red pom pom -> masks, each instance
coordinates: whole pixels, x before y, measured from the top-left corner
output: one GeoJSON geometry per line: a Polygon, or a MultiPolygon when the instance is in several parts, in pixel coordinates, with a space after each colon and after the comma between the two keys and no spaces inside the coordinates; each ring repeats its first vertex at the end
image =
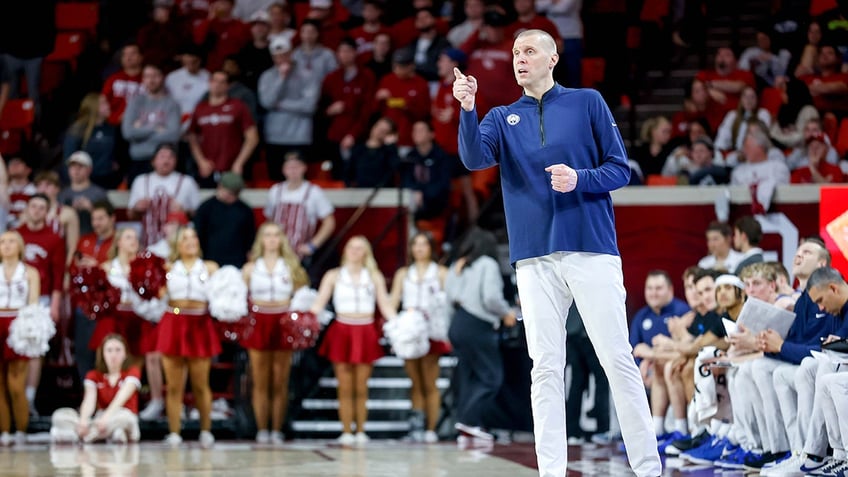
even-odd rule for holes
{"type": "Polygon", "coordinates": [[[71,278],[70,292],[72,305],[80,310],[92,320],[111,314],[121,300],[121,292],[109,282],[105,271],[98,267],[79,268],[73,265],[70,270],[71,278]]]}
{"type": "Polygon", "coordinates": [[[285,318],[289,321],[286,324],[289,329],[290,334],[287,338],[293,350],[301,350],[310,348],[314,346],[320,332],[320,323],[315,315],[310,312],[292,312],[290,316],[285,318]]]}
{"type": "Polygon", "coordinates": [[[166,283],[165,261],[160,257],[148,251],[141,254],[133,260],[130,264],[129,280],[131,285],[142,299],[147,300],[158,297],[159,292],[166,283]]]}

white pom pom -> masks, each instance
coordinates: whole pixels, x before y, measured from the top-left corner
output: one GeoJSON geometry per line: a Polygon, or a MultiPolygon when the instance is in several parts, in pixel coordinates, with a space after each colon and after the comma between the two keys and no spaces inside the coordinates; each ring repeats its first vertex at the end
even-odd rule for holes
{"type": "Polygon", "coordinates": [[[429,338],[435,341],[448,341],[448,333],[452,312],[446,293],[442,290],[433,295],[428,308],[425,312],[427,319],[429,338]]]}
{"type": "Polygon", "coordinates": [[[413,310],[408,310],[402,312],[395,318],[385,323],[384,327],[384,334],[389,341],[395,354],[399,357],[405,359],[415,359],[426,355],[429,350],[428,330],[427,321],[423,315],[419,311],[413,310]]]}
{"type": "Polygon", "coordinates": [[[168,301],[167,297],[159,298],[152,298],[149,300],[142,299],[138,294],[133,291],[130,295],[130,302],[134,313],[138,316],[152,323],[158,323],[161,319],[163,315],[167,310],[168,306],[168,301]]]}
{"type": "Polygon", "coordinates": [[[247,300],[248,290],[241,273],[236,267],[228,265],[221,268],[211,276],[207,284],[207,293],[210,314],[219,321],[226,322],[236,322],[248,314],[247,300]]]}
{"type": "Polygon", "coordinates": [[[335,315],[334,313],[328,310],[323,310],[317,314],[318,321],[324,328],[334,319],[335,315]]]}
{"type": "Polygon", "coordinates": [[[291,300],[289,308],[294,311],[309,311],[318,295],[317,290],[304,286],[296,290],[291,300]]]}
{"type": "Polygon", "coordinates": [[[11,322],[7,344],[16,354],[30,358],[43,357],[49,349],[49,342],[56,332],[56,327],[50,316],[50,309],[40,304],[30,304],[18,310],[18,316],[11,322]]]}

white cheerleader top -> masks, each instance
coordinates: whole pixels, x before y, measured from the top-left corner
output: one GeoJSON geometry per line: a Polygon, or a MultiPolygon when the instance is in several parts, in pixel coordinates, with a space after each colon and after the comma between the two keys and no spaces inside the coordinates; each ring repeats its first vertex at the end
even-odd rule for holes
{"type": "Polygon", "coordinates": [[[268,270],[265,260],[259,258],[256,262],[252,273],[250,277],[249,290],[249,295],[252,300],[268,302],[282,302],[291,300],[293,290],[293,285],[290,272],[283,259],[278,258],[272,270],[268,270]]]}
{"type": "Polygon", "coordinates": [[[403,283],[402,294],[402,305],[404,309],[409,309],[426,310],[431,305],[434,295],[441,290],[441,284],[439,278],[438,267],[435,263],[431,262],[428,266],[423,276],[418,277],[418,269],[414,264],[407,267],[407,272],[403,283]]]}
{"type": "Polygon", "coordinates": [[[26,275],[26,265],[19,261],[10,280],[6,280],[5,277],[0,278],[0,308],[7,309],[19,309],[26,306],[29,292],[29,286],[26,275]]]}
{"type": "Polygon", "coordinates": [[[341,267],[333,292],[333,304],[336,315],[357,314],[374,314],[376,303],[375,287],[368,270],[364,267],[359,273],[358,281],[355,283],[346,267],[341,267]]]}
{"type": "Polygon", "coordinates": [[[209,274],[205,263],[202,259],[197,259],[192,266],[190,270],[186,268],[183,262],[179,260],[174,263],[171,269],[167,274],[167,287],[169,299],[174,300],[189,300],[207,302],[206,285],[209,278],[209,274]]]}
{"type": "Polygon", "coordinates": [[[128,303],[133,292],[133,289],[129,281],[128,272],[123,267],[119,259],[116,257],[111,262],[107,274],[107,278],[110,284],[121,291],[121,303],[128,303]]]}

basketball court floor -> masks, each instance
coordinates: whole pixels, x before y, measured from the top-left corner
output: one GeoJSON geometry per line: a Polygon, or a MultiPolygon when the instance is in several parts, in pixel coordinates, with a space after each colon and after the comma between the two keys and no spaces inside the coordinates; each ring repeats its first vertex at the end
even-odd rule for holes
{"type": "MultiPolygon", "coordinates": [[[[122,446],[103,444],[80,446],[49,446],[45,444],[31,444],[18,448],[0,450],[0,476],[76,476],[231,477],[254,477],[277,476],[308,477],[537,477],[532,443],[518,443],[461,449],[454,441],[430,445],[376,440],[362,447],[344,448],[326,441],[294,441],[278,447],[256,445],[246,441],[220,441],[211,449],[202,449],[194,442],[188,442],[175,449],[153,442],[122,446]]],[[[615,477],[632,475],[623,456],[612,446],[570,446],[568,477],[596,476],[615,477]]],[[[728,477],[742,477],[742,472],[721,472],[705,466],[690,466],[675,470],[675,460],[668,460],[663,476],[702,477],[720,475],[728,477]]]]}

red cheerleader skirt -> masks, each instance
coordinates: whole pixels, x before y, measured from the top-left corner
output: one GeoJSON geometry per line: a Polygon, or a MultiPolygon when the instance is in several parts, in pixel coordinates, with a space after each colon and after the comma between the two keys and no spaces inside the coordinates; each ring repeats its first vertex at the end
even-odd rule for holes
{"type": "Polygon", "coordinates": [[[155,350],[166,355],[194,358],[211,358],[221,353],[222,347],[212,318],[207,309],[199,310],[174,308],[166,312],[157,326],[158,332],[155,350]]]}
{"type": "Polygon", "coordinates": [[[119,305],[113,316],[98,318],[91,338],[88,345],[90,350],[96,350],[100,345],[105,337],[113,333],[121,335],[127,341],[130,353],[135,356],[140,356],[155,351],[157,335],[157,329],[155,324],[137,316],[131,308],[119,305]]]}
{"type": "Polygon", "coordinates": [[[385,355],[379,341],[380,336],[372,320],[359,320],[337,317],[326,331],[318,353],[334,363],[363,364],[370,364],[385,355]]]}
{"type": "Polygon", "coordinates": [[[292,312],[283,307],[263,307],[256,305],[252,305],[247,320],[247,324],[243,330],[241,342],[242,346],[248,349],[264,351],[293,350],[302,350],[314,346],[320,331],[320,324],[314,314],[307,312],[292,312]]]}
{"type": "Polygon", "coordinates": [[[449,354],[452,352],[452,347],[449,342],[445,341],[436,341],[432,340],[429,340],[430,344],[428,355],[440,355],[438,356],[449,354]]]}
{"type": "Polygon", "coordinates": [[[11,310],[13,311],[0,311],[0,341],[2,348],[2,361],[25,360],[29,360],[30,358],[16,354],[7,343],[11,323],[17,315],[17,311],[11,310]]]}

